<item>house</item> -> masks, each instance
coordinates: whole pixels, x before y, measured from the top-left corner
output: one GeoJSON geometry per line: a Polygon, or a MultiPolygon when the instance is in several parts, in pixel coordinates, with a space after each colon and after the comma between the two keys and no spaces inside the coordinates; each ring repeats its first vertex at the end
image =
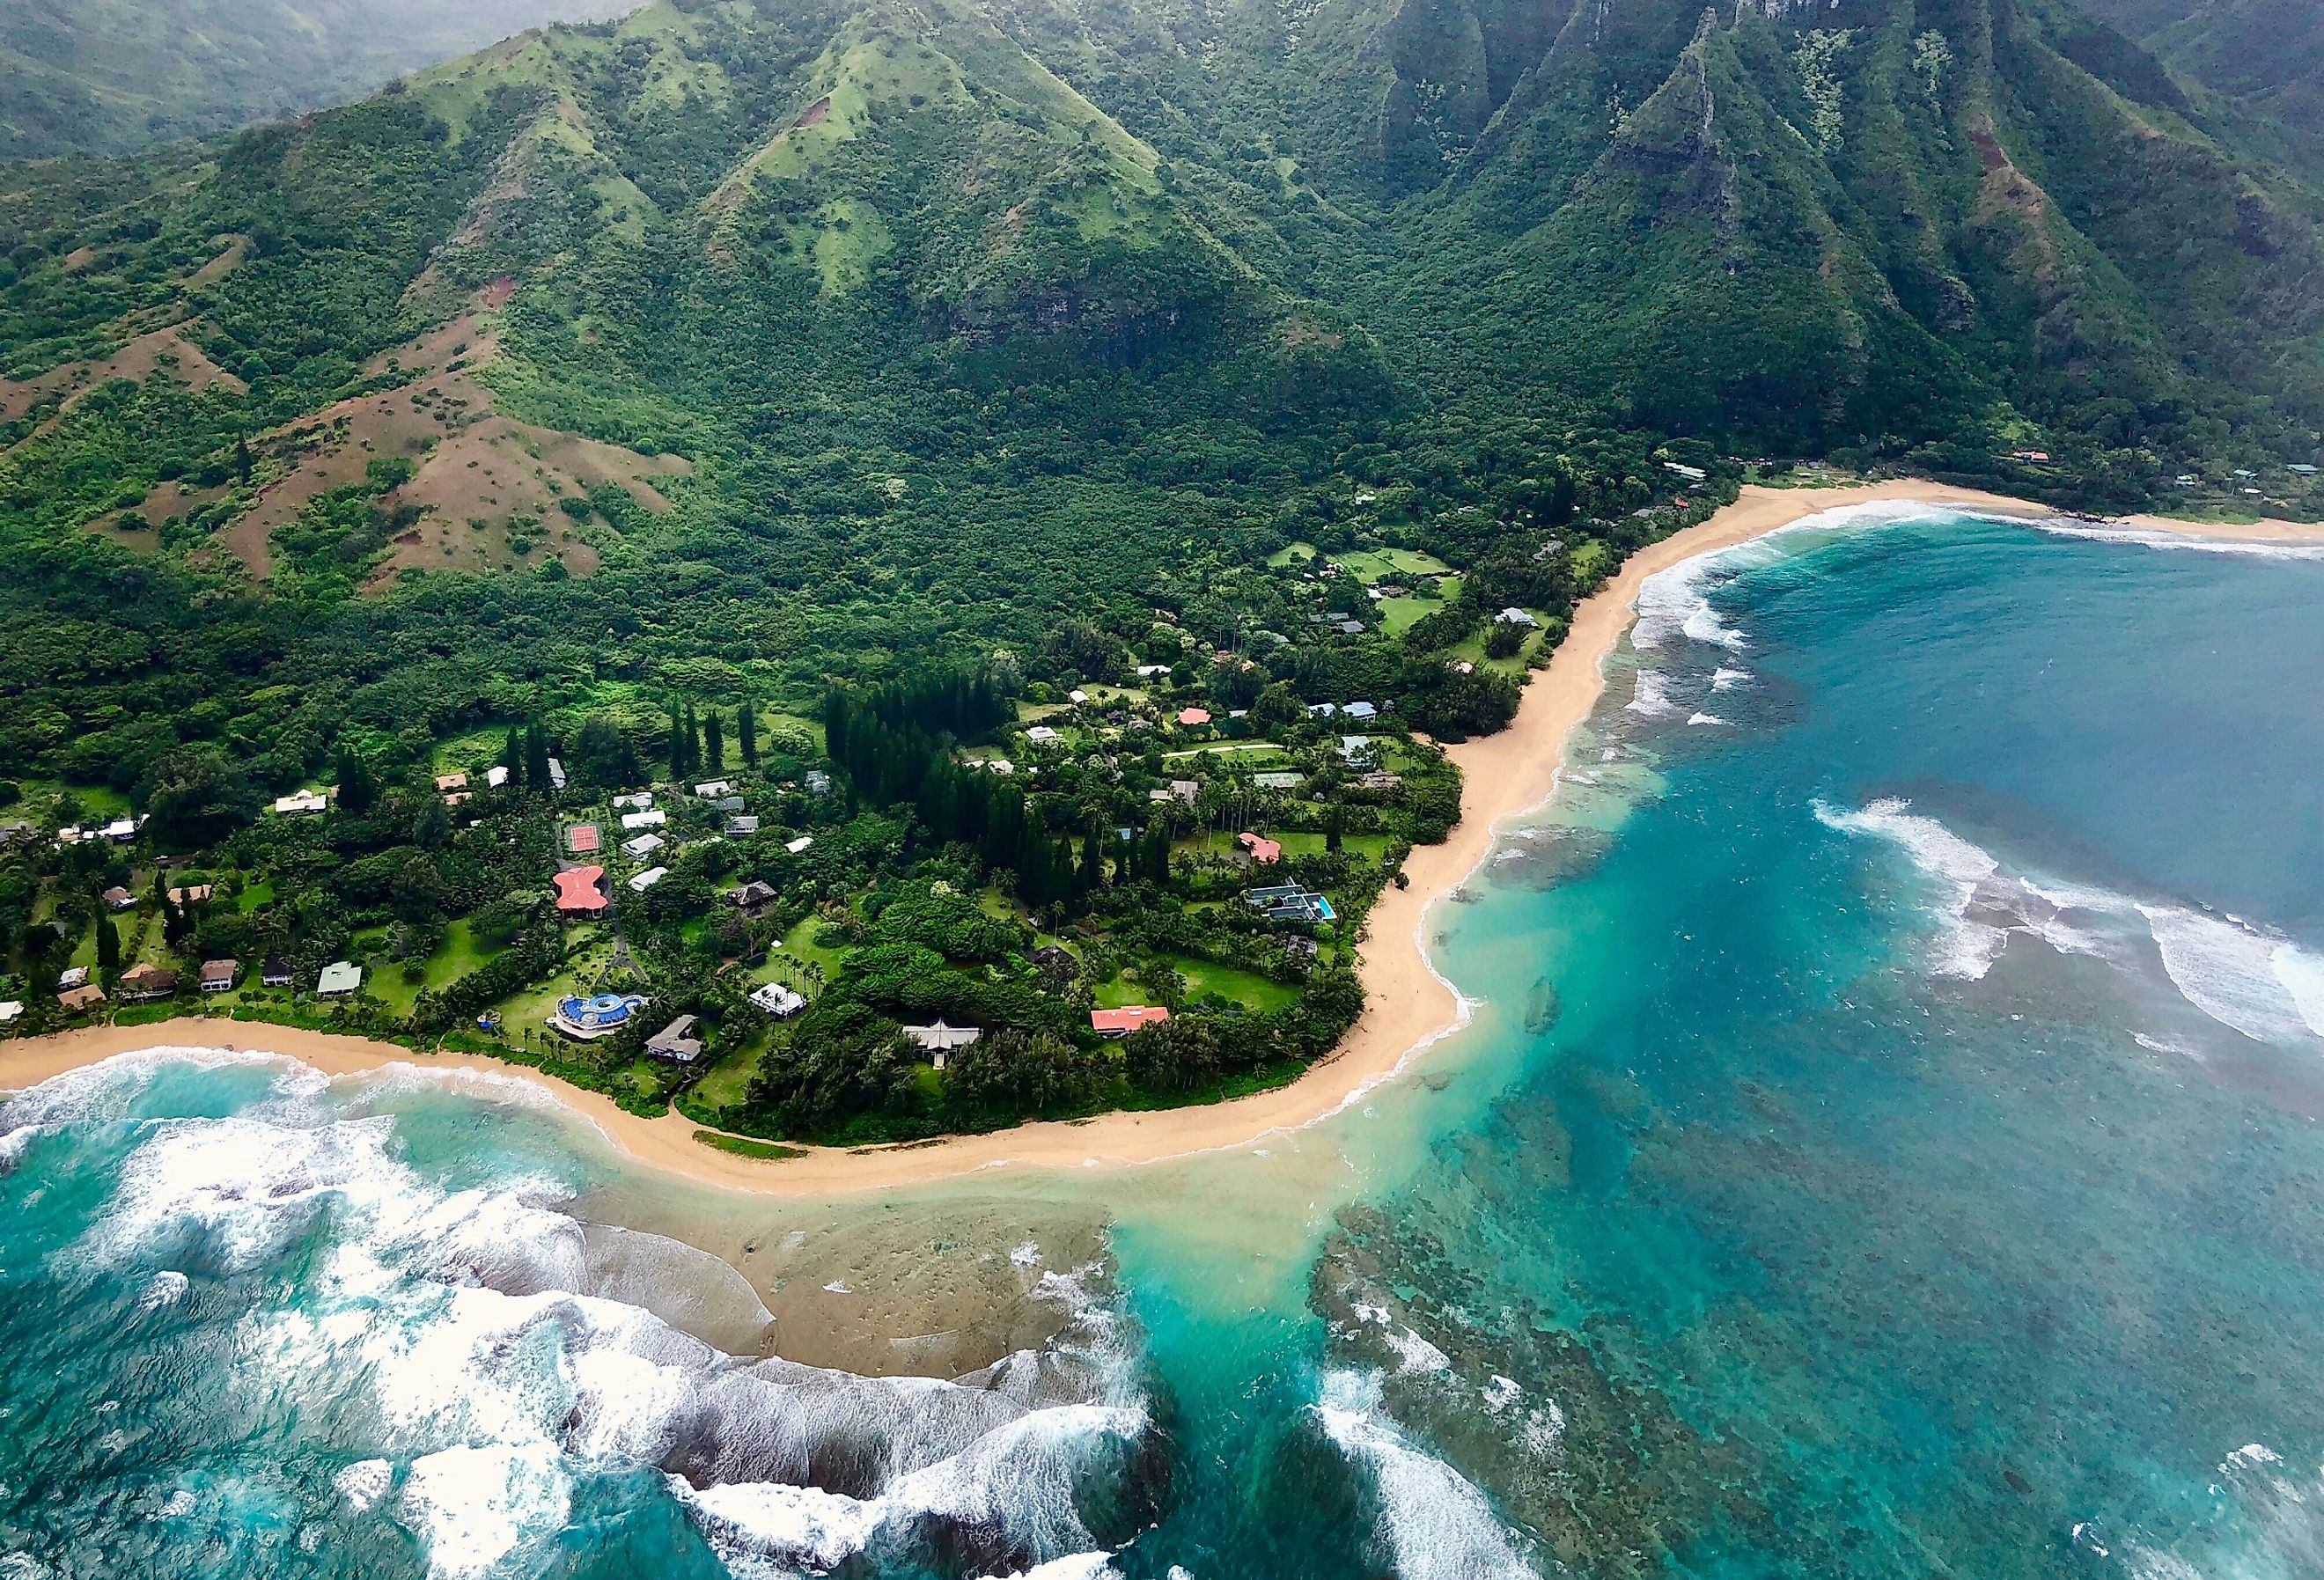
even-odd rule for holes
{"type": "Polygon", "coordinates": [[[230,991],[235,984],[239,971],[238,960],[229,957],[205,961],[199,968],[198,980],[200,992],[207,993],[230,991]]]}
{"type": "Polygon", "coordinates": [[[1351,618],[1337,622],[1337,629],[1342,633],[1351,635],[1360,634],[1365,628],[1360,621],[1351,618]]]}
{"type": "Polygon", "coordinates": [[[469,776],[464,772],[455,772],[435,776],[434,786],[438,792],[449,792],[467,789],[469,776]]]}
{"type": "Polygon", "coordinates": [[[553,882],[557,890],[556,907],[560,913],[569,916],[595,916],[607,909],[610,901],[603,888],[605,874],[604,867],[593,864],[567,869],[554,874],[553,882]]]}
{"type": "Polygon", "coordinates": [[[1316,942],[1312,938],[1304,936],[1294,935],[1283,940],[1286,955],[1312,962],[1318,957],[1319,950],[1316,942]]]}
{"type": "Polygon", "coordinates": [[[1111,1039],[1124,1037],[1148,1025],[1167,1022],[1170,1018],[1170,1012],[1166,1007],[1127,1006],[1111,1010],[1093,1010],[1089,1016],[1093,1029],[1101,1037],[1111,1039]]]}
{"type": "Polygon", "coordinates": [[[714,810],[726,814],[736,814],[745,810],[746,805],[744,798],[739,795],[729,795],[714,799],[711,804],[714,810]]]}
{"type": "Polygon", "coordinates": [[[550,783],[552,789],[560,790],[566,788],[567,781],[567,774],[560,760],[555,757],[549,757],[545,761],[550,783]]]}
{"type": "Polygon", "coordinates": [[[1194,806],[1201,790],[1200,781],[1180,779],[1171,781],[1168,788],[1170,795],[1188,806],[1194,806]]]}
{"type": "Polygon", "coordinates": [[[95,984],[87,984],[59,993],[59,1003],[67,1013],[75,1013],[106,1002],[106,996],[103,989],[95,984]]]}
{"type": "Polygon", "coordinates": [[[292,986],[294,979],[291,965],[287,958],[277,956],[266,957],[262,963],[261,973],[262,985],[270,988],[292,986]]]}
{"type": "Polygon", "coordinates": [[[1068,692],[1068,699],[1073,705],[1079,706],[1087,703],[1090,699],[1089,695],[1085,690],[1077,688],[1068,692]]]}
{"type": "Polygon", "coordinates": [[[623,831],[632,833],[640,829],[665,827],[667,823],[667,813],[658,809],[625,811],[621,819],[623,831]]]}
{"type": "Polygon", "coordinates": [[[327,798],[320,790],[303,790],[277,799],[272,804],[274,813],[289,816],[319,815],[327,809],[327,798]]]}
{"type": "Polygon", "coordinates": [[[486,772],[486,783],[488,788],[494,789],[503,788],[508,784],[511,775],[507,766],[496,764],[488,768],[486,772]]]}
{"type": "Polygon", "coordinates": [[[760,833],[763,819],[754,815],[736,815],[726,818],[724,827],[724,834],[730,837],[746,837],[760,833]]]}
{"type": "Polygon", "coordinates": [[[1052,727],[1045,725],[1034,725],[1026,731],[1026,739],[1036,745],[1054,743],[1063,739],[1061,733],[1052,727]]]}
{"type": "Polygon", "coordinates": [[[628,885],[634,892],[642,893],[648,891],[668,875],[669,869],[665,866],[656,865],[633,875],[628,881],[628,885]]]}
{"type": "Polygon", "coordinates": [[[124,887],[116,885],[105,890],[102,898],[107,909],[117,911],[133,908],[136,902],[135,896],[124,887]]]}
{"type": "Polygon", "coordinates": [[[472,792],[463,790],[448,793],[443,797],[443,802],[447,808],[457,807],[472,799],[472,792]]]}
{"type": "Polygon", "coordinates": [[[698,1017],[689,1013],[679,1015],[645,1043],[645,1051],[649,1057],[677,1064],[692,1064],[700,1058],[705,1049],[704,1040],[694,1034],[698,1017]]]}
{"type": "Polygon", "coordinates": [[[1331,717],[1337,714],[1338,707],[1335,703],[1325,702],[1310,705],[1307,710],[1311,717],[1331,717]]]}
{"type": "Polygon", "coordinates": [[[1170,673],[1170,666],[1164,664],[1148,664],[1138,666],[1135,672],[1138,678],[1144,679],[1166,677],[1170,673]]]}
{"type": "Polygon", "coordinates": [[[650,790],[616,796],[611,799],[611,805],[617,809],[641,809],[650,808],[654,804],[654,794],[650,790]]]}
{"type": "Polygon", "coordinates": [[[1399,787],[1402,781],[1399,774],[1386,771],[1374,771],[1362,774],[1357,781],[1358,788],[1368,790],[1388,790],[1399,787]]]}
{"type": "Polygon", "coordinates": [[[1314,922],[1335,919],[1336,914],[1326,897],[1296,884],[1283,884],[1249,890],[1243,894],[1244,901],[1270,919],[1285,919],[1314,922]]]}
{"type": "Polygon", "coordinates": [[[620,848],[625,856],[632,860],[642,860],[664,846],[665,842],[659,835],[647,833],[623,843],[620,848]]]}
{"type": "Polygon", "coordinates": [[[814,842],[813,836],[801,836],[786,842],[785,848],[788,853],[795,855],[802,853],[810,847],[814,842]]]}
{"type": "Polygon", "coordinates": [[[0,1001],[0,1025],[11,1022],[21,1017],[24,1007],[21,1001],[0,1001]]]}
{"type": "Polygon", "coordinates": [[[352,994],[360,988],[363,978],[363,968],[350,962],[339,961],[326,966],[319,974],[315,989],[317,997],[334,997],[352,994]]]}
{"type": "Polygon", "coordinates": [[[1374,749],[1373,738],[1362,735],[1344,735],[1340,738],[1338,752],[1344,761],[1352,763],[1368,759],[1374,749]]]}
{"type": "Polygon", "coordinates": [[[732,781],[721,779],[695,784],[692,791],[697,798],[714,799],[729,795],[733,791],[734,787],[732,781]]]}
{"type": "Polygon", "coordinates": [[[1060,946],[1052,945],[1040,947],[1032,952],[1031,958],[1038,969],[1051,976],[1069,981],[1080,975],[1080,964],[1073,954],[1060,946]]]}
{"type": "Polygon", "coordinates": [[[1181,709],[1176,716],[1177,724],[1183,727],[1193,728],[1209,725],[1212,722],[1212,716],[1209,711],[1199,707],[1190,707],[1181,709]]]}
{"type": "Polygon", "coordinates": [[[595,854],[601,848],[601,836],[598,827],[593,824],[580,824],[568,828],[567,838],[567,849],[574,854],[595,854]]]}
{"type": "Polygon", "coordinates": [[[60,973],[56,984],[58,992],[66,992],[84,985],[89,981],[90,969],[85,966],[68,967],[60,973]]]}
{"type": "Polygon", "coordinates": [[[1293,772],[1268,772],[1253,775],[1252,781],[1257,788],[1277,791],[1296,790],[1305,783],[1305,775],[1293,772]]]}
{"type": "Polygon", "coordinates": [[[761,881],[751,881],[729,892],[727,898],[736,908],[747,911],[754,911],[772,903],[777,898],[777,892],[771,885],[761,881]]]}
{"type": "Polygon", "coordinates": [[[2292,464],[2286,468],[2292,474],[2301,476],[2314,476],[2319,474],[2317,466],[2307,464],[2292,464]]]}
{"type": "Polygon", "coordinates": [[[126,844],[134,842],[144,818],[123,818],[106,824],[100,832],[104,838],[116,844],[126,844]]]}
{"type": "Polygon", "coordinates": [[[175,971],[146,962],[140,962],[121,974],[117,985],[124,1000],[149,1000],[168,997],[175,992],[178,978],[175,971]]]}
{"type": "Polygon", "coordinates": [[[770,982],[752,991],[746,999],[749,1003],[777,1019],[786,1018],[804,1008],[807,1002],[805,997],[784,984],[770,982]]]}
{"type": "Polygon", "coordinates": [[[208,902],[213,897],[214,886],[208,883],[185,887],[171,887],[167,892],[171,904],[180,907],[208,902]]]}
{"type": "Polygon", "coordinates": [[[1665,460],[1661,463],[1664,467],[1692,483],[1701,483],[1706,479],[1707,474],[1704,469],[1675,462],[1665,460]]]}
{"type": "Polygon", "coordinates": [[[1346,717],[1360,720],[1370,720],[1377,717],[1379,711],[1370,701],[1360,700],[1347,703],[1342,710],[1346,717]]]}
{"type": "Polygon", "coordinates": [[[1496,624],[1511,625],[1528,630],[1537,628],[1538,623],[1533,615],[1524,609],[1513,605],[1502,609],[1494,617],[1496,624]]]}
{"type": "Polygon", "coordinates": [[[572,995],[562,998],[547,1021],[552,1029],[573,1040],[590,1041],[611,1036],[625,1028],[636,1012],[649,1002],[641,994],[605,993],[590,995],[572,995]]]}
{"type": "Polygon", "coordinates": [[[921,1026],[906,1026],[900,1029],[904,1035],[922,1049],[932,1054],[935,1067],[945,1069],[949,1051],[973,1044],[982,1039],[982,1031],[980,1028],[950,1026],[940,1015],[933,1023],[921,1026]]]}
{"type": "Polygon", "coordinates": [[[1254,864],[1267,864],[1280,862],[1282,852],[1279,842],[1263,836],[1254,832],[1245,831],[1238,836],[1238,840],[1254,864]]]}
{"type": "Polygon", "coordinates": [[[2050,452],[2033,448],[2013,452],[2012,458],[2022,463],[2048,463],[2052,458],[2050,452]]]}
{"type": "Polygon", "coordinates": [[[1013,762],[1007,759],[995,757],[982,762],[982,766],[987,771],[999,775],[1012,776],[1015,771],[1013,762]]]}

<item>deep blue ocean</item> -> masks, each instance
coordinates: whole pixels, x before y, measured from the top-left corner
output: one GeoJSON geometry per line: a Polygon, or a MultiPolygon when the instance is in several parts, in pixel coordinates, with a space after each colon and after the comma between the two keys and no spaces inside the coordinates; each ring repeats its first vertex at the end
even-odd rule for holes
{"type": "MultiPolygon", "coordinates": [[[[1009,1256],[1028,1299],[1055,1308],[1059,1335],[959,1380],[857,1377],[718,1347],[766,1316],[724,1264],[672,1239],[590,1225],[609,1162],[548,1113],[421,1079],[329,1084],[279,1061],[121,1060],[15,1097],[0,1123],[0,1576],[770,1575],[1144,1577],[1801,1576],[2263,1580],[2324,1575],[2324,551],[2204,545],[1892,510],[1801,529],[1656,577],[1557,796],[1430,919],[1438,966],[1472,1002],[1474,1021],[1342,1115],[1252,1150],[1119,1176],[983,1179],[976,1199],[1104,1212],[1108,1255],[1057,1267],[1038,1235],[1009,1256]]],[[[776,1234],[844,1236],[963,1211],[958,1190],[871,1204],[721,1206],[776,1234]]]]}

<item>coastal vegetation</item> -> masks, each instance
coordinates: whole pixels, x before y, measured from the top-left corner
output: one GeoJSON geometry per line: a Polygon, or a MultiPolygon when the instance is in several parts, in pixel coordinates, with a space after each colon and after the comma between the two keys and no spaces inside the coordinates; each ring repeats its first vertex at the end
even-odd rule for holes
{"type": "Polygon", "coordinates": [[[1760,482],[1916,472],[2084,508],[2318,516],[2324,405],[2323,198],[2299,161],[2124,38],[2053,0],[1702,11],[1675,0],[1517,13],[1410,0],[1329,13],[1145,4],[1069,20],[1042,6],[659,0],[622,21],[529,32],[340,108],[203,142],[0,168],[0,941],[16,1030],[202,1006],[485,1049],[721,1132],[858,1141],[1214,1097],[1286,1079],[1325,1054],[1363,1006],[1350,964],[1371,901],[1461,811],[1440,744],[1503,729],[1578,602],[1637,551],[1760,482]],[[567,997],[644,1001],[601,1036],[552,1031],[567,997]]]}

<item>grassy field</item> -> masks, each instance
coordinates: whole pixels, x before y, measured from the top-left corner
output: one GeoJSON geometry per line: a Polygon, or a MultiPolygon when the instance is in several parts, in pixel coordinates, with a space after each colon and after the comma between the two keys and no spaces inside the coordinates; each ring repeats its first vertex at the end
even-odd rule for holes
{"type": "Polygon", "coordinates": [[[1411,550],[1386,548],[1335,556],[1336,562],[1366,586],[1387,582],[1406,581],[1418,577],[1445,575],[1452,568],[1432,555],[1411,550]]]}
{"type": "MultiPolygon", "coordinates": [[[[1185,979],[1187,996],[1197,998],[1216,994],[1255,1012],[1268,1012],[1286,1008],[1298,1002],[1297,989],[1256,974],[1185,956],[1168,956],[1167,961],[1185,979]]],[[[1123,972],[1093,988],[1096,1004],[1102,1009],[1151,1004],[1155,997],[1151,987],[1139,980],[1133,972],[1123,972]]]]}
{"type": "Polygon", "coordinates": [[[714,1109],[722,1110],[741,1104],[746,1097],[748,1085],[772,1040],[772,1031],[762,1029],[724,1057],[700,1078],[691,1090],[697,1100],[714,1109]]]}
{"type": "MultiPolygon", "coordinates": [[[[837,973],[844,956],[844,950],[823,947],[813,941],[823,924],[821,917],[810,915],[792,928],[780,941],[780,956],[795,962],[818,966],[827,979],[837,973]]],[[[760,980],[773,979],[770,975],[760,980]]]]}
{"type": "MultiPolygon", "coordinates": [[[[464,919],[450,923],[444,943],[429,956],[422,981],[415,984],[405,981],[400,963],[383,960],[366,962],[366,986],[372,994],[401,1013],[409,1015],[421,990],[440,989],[489,960],[497,951],[485,947],[475,937],[471,924],[464,919]]],[[[371,943],[380,941],[380,935],[368,935],[371,943]]]]}
{"type": "Polygon", "coordinates": [[[694,1140],[715,1149],[738,1156],[766,1160],[780,1160],[805,1156],[801,1150],[776,1143],[727,1134],[705,1129],[697,1129],[694,1133],[694,1140]]]}

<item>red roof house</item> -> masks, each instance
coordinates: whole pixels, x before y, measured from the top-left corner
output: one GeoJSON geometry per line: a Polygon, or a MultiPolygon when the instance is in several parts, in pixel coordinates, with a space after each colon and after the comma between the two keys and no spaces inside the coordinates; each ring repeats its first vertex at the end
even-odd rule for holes
{"type": "Polygon", "coordinates": [[[1092,1011],[1091,1017],[1092,1027],[1100,1036],[1111,1038],[1125,1036],[1147,1025],[1168,1021],[1171,1013],[1166,1007],[1126,1006],[1119,1009],[1092,1011]]]}
{"type": "Polygon", "coordinates": [[[1177,724],[1186,727],[1198,727],[1212,724],[1212,715],[1207,710],[1198,707],[1190,707],[1181,710],[1176,716],[1177,724]]]}
{"type": "Polygon", "coordinates": [[[554,882],[558,892],[557,907],[560,912],[568,915],[594,916],[604,910],[610,902],[604,890],[604,869],[595,864],[566,869],[554,875],[554,882]]]}
{"type": "Polygon", "coordinates": [[[1239,835],[1239,841],[1254,864],[1272,864],[1280,861],[1282,853],[1279,842],[1263,836],[1256,833],[1247,831],[1239,835]]]}

